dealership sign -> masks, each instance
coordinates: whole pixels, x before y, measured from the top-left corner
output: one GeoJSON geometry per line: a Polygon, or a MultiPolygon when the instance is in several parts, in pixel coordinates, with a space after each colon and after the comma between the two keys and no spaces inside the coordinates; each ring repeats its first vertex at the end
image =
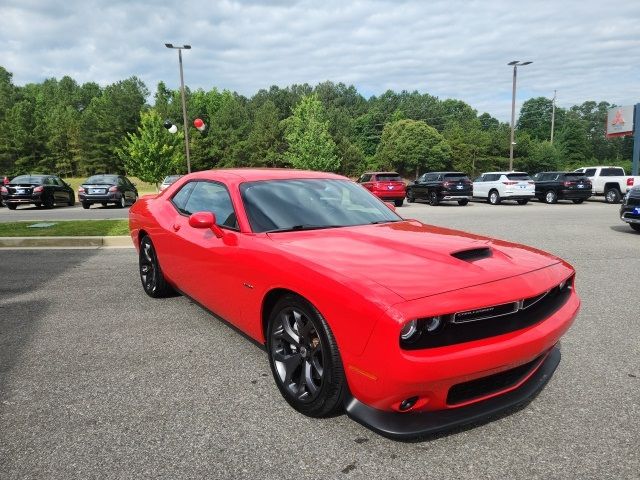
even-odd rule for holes
{"type": "Polygon", "coordinates": [[[609,137],[614,137],[632,135],[634,128],[634,106],[625,106],[623,107],[615,107],[608,110],[606,135],[609,137]]]}

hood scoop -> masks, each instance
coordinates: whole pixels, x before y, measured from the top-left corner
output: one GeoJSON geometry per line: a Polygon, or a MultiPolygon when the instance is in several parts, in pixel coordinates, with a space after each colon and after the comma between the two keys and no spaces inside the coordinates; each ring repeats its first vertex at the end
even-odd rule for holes
{"type": "Polygon", "coordinates": [[[451,256],[464,261],[468,262],[472,262],[488,258],[492,256],[492,252],[491,248],[487,247],[480,247],[482,248],[477,248],[462,250],[457,252],[451,253],[451,256]]]}

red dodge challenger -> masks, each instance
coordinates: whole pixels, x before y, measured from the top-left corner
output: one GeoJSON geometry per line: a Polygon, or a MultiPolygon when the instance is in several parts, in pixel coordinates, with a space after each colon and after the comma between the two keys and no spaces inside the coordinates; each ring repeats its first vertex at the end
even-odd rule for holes
{"type": "Polygon", "coordinates": [[[326,173],[278,169],[207,170],[185,176],[156,196],[143,197],[130,208],[130,233],[139,253],[139,271],[145,293],[158,298],[175,290],[190,297],[265,346],[276,385],[289,405],[305,415],[321,418],[344,408],[350,417],[381,434],[395,438],[417,437],[478,421],[527,402],[543,388],[560,362],[558,341],[571,325],[581,305],[574,288],[574,269],[563,260],[534,248],[404,219],[366,189],[344,177],[326,173]]]}

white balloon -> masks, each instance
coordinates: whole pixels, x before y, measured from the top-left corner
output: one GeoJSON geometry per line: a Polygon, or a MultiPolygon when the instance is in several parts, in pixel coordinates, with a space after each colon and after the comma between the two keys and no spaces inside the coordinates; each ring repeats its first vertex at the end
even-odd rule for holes
{"type": "Polygon", "coordinates": [[[170,133],[175,134],[177,131],[178,130],[176,125],[175,124],[171,126],[168,130],[170,133]]]}

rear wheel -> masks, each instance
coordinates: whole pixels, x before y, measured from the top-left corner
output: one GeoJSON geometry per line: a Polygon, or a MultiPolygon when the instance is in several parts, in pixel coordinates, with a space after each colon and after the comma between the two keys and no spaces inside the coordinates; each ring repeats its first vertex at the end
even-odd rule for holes
{"type": "Polygon", "coordinates": [[[70,192],[69,197],[68,206],[74,206],[75,204],[75,198],[73,194],[71,193],[70,192]]]}
{"type": "Polygon", "coordinates": [[[621,194],[619,190],[618,189],[614,187],[615,188],[609,188],[605,193],[605,201],[608,203],[619,203],[621,198],[621,194]]]}
{"type": "Polygon", "coordinates": [[[501,199],[499,194],[497,190],[493,190],[489,193],[488,202],[493,205],[498,205],[501,203],[501,199]]]}
{"type": "Polygon", "coordinates": [[[49,196],[45,198],[43,204],[45,208],[50,209],[54,207],[54,201],[53,196],[49,196]]]}
{"type": "Polygon", "coordinates": [[[439,204],[439,200],[436,192],[435,191],[431,191],[429,194],[429,204],[432,206],[436,206],[439,204]]]}
{"type": "Polygon", "coordinates": [[[527,199],[521,199],[517,200],[517,202],[519,205],[525,205],[527,204],[529,200],[527,199]]]}
{"type": "Polygon", "coordinates": [[[637,232],[640,232],[640,224],[629,224],[632,229],[637,232]]]}
{"type": "Polygon", "coordinates": [[[101,202],[101,204],[103,207],[107,207],[108,203],[107,205],[107,202],[101,202]]]}
{"type": "Polygon", "coordinates": [[[17,208],[17,204],[11,203],[6,203],[7,208],[9,208],[11,210],[15,210],[17,208]]]}
{"type": "Polygon", "coordinates": [[[42,207],[42,203],[38,202],[35,203],[36,208],[40,208],[42,207]]]}
{"type": "Polygon", "coordinates": [[[572,200],[574,204],[582,204],[584,201],[584,199],[574,199],[572,200]]]}
{"type": "Polygon", "coordinates": [[[461,199],[463,200],[458,200],[458,204],[461,206],[466,206],[469,202],[469,200],[467,199],[461,199]]]}
{"type": "Polygon", "coordinates": [[[126,200],[124,194],[121,197],[119,202],[118,205],[119,208],[125,208],[126,206],[126,200]]]}
{"type": "Polygon", "coordinates": [[[167,297],[173,290],[166,281],[161,270],[153,244],[149,236],[144,236],[140,243],[139,264],[140,276],[144,291],[151,297],[156,298],[167,297]]]}
{"type": "Polygon", "coordinates": [[[276,385],[287,402],[296,410],[308,416],[315,417],[327,416],[337,411],[342,406],[346,390],[346,384],[343,367],[337,345],[329,326],[315,307],[299,296],[287,295],[278,301],[271,312],[267,329],[267,347],[269,355],[269,361],[276,385]]]}
{"type": "Polygon", "coordinates": [[[551,190],[550,190],[545,193],[545,202],[548,204],[555,204],[557,201],[557,195],[555,191],[551,190]]]}
{"type": "Polygon", "coordinates": [[[404,201],[404,199],[398,199],[394,200],[394,205],[397,207],[401,207],[403,205],[404,201]]]}
{"type": "Polygon", "coordinates": [[[83,209],[89,209],[90,207],[90,203],[88,202],[82,202],[82,205],[83,209]]]}

